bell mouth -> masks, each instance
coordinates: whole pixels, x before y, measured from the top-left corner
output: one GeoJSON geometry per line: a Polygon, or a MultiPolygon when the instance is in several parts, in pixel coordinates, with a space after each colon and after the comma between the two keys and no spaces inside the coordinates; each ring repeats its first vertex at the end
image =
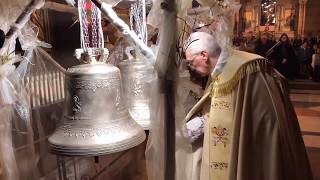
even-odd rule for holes
{"type": "Polygon", "coordinates": [[[75,52],[75,56],[81,63],[88,64],[97,64],[106,63],[109,55],[109,52],[107,48],[88,48],[86,49],[76,49],[75,52]]]}

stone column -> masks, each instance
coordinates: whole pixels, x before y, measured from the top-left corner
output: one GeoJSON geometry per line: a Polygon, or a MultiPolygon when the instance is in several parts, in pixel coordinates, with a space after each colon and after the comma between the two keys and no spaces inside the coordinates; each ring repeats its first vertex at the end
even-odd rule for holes
{"type": "Polygon", "coordinates": [[[48,9],[45,9],[41,10],[41,13],[43,17],[42,19],[44,34],[44,38],[45,42],[52,43],[52,35],[50,21],[49,15],[49,11],[48,9]]]}
{"type": "Polygon", "coordinates": [[[253,16],[254,22],[253,20],[254,25],[253,30],[255,31],[253,32],[257,34],[255,35],[259,35],[260,28],[260,24],[261,10],[261,5],[259,1],[257,4],[257,1],[254,5],[253,3],[253,14],[254,12],[253,16]]]}
{"type": "MultiPolygon", "coordinates": [[[[237,35],[235,36],[239,36],[241,30],[240,27],[241,27],[240,24],[241,20],[240,19],[240,13],[241,9],[238,9],[240,10],[236,12],[235,17],[235,28],[236,32],[233,32],[237,35]]],[[[236,0],[236,2],[241,3],[241,1],[240,0],[236,0]]]]}
{"type": "Polygon", "coordinates": [[[298,29],[297,34],[303,37],[305,32],[304,33],[305,23],[306,7],[307,0],[299,0],[299,8],[298,29]]]}
{"type": "Polygon", "coordinates": [[[282,5],[280,4],[276,4],[275,8],[276,10],[276,19],[275,32],[279,32],[281,31],[282,17],[282,5]]]}

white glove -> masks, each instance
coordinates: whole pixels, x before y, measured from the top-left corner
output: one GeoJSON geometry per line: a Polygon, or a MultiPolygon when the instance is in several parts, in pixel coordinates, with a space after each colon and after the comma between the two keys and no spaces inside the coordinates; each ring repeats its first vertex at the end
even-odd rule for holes
{"type": "Polygon", "coordinates": [[[187,122],[184,128],[184,132],[183,133],[185,138],[189,139],[189,141],[193,143],[194,142],[202,136],[204,132],[204,127],[205,119],[202,117],[196,117],[191,120],[187,122]]]}

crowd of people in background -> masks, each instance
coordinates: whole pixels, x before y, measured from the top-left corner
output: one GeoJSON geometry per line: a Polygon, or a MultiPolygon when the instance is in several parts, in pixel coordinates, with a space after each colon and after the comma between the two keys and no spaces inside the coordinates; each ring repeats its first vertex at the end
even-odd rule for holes
{"type": "Polygon", "coordinates": [[[320,81],[320,37],[314,37],[310,36],[307,38],[302,39],[301,37],[291,38],[285,33],[281,35],[279,39],[277,39],[273,36],[268,33],[264,32],[257,37],[250,33],[246,36],[234,38],[233,44],[236,49],[254,53],[262,56],[270,60],[275,68],[284,76],[289,80],[293,80],[297,78],[302,79],[311,79],[314,81],[320,81]]]}

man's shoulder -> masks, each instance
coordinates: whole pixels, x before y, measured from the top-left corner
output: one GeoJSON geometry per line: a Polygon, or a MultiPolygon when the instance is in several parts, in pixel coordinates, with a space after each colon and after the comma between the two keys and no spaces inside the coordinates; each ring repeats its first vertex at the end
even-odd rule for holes
{"type": "Polygon", "coordinates": [[[247,62],[252,61],[258,59],[264,59],[264,57],[260,56],[260,55],[248,52],[236,50],[233,50],[233,52],[231,56],[228,58],[230,58],[228,62],[232,63],[243,64],[247,62]]]}
{"type": "Polygon", "coordinates": [[[235,50],[229,58],[228,57],[227,63],[222,72],[216,79],[215,83],[214,83],[213,87],[215,90],[215,96],[225,95],[231,92],[235,87],[241,79],[248,75],[250,75],[257,72],[264,71],[269,71],[270,69],[270,65],[266,59],[259,55],[242,51],[237,51],[235,50]]]}
{"type": "Polygon", "coordinates": [[[225,67],[219,77],[220,77],[221,80],[226,81],[227,81],[238,74],[240,70],[247,67],[245,66],[251,65],[251,67],[253,67],[261,62],[262,63],[267,60],[265,58],[259,55],[243,51],[234,50],[233,52],[228,59],[225,67]]]}

